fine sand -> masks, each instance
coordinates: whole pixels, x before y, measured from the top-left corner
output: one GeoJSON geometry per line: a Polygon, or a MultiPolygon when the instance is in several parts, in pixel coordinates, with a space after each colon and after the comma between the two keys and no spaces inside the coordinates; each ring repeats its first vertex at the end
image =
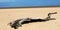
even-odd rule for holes
{"type": "Polygon", "coordinates": [[[24,18],[28,18],[26,17],[33,18],[42,18],[40,19],[46,18],[48,13],[51,12],[57,12],[57,14],[51,16],[57,19],[56,20],[52,20],[45,22],[37,22],[33,23],[25,24],[21,27],[20,27],[17,29],[16,30],[60,30],[60,7],[51,7],[49,8],[22,8],[10,9],[0,9],[0,30],[14,30],[16,29],[11,28],[8,24],[8,23],[13,21],[17,19],[24,18]]]}

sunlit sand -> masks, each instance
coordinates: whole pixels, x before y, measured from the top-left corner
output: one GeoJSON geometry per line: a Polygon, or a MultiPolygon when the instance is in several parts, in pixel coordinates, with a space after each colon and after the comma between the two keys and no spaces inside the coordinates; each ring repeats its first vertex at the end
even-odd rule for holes
{"type": "Polygon", "coordinates": [[[25,24],[21,27],[20,27],[17,29],[16,30],[60,30],[60,16],[59,18],[60,14],[60,7],[55,7],[57,8],[51,7],[53,8],[22,8],[18,9],[20,8],[14,9],[0,9],[0,30],[14,30],[16,29],[11,28],[8,24],[8,23],[13,21],[17,19],[25,18],[29,17],[30,18],[42,18],[40,19],[46,18],[48,13],[51,12],[57,12],[57,14],[56,15],[52,15],[53,18],[56,18],[56,20],[53,20],[45,22],[37,22],[33,23],[25,24]]]}

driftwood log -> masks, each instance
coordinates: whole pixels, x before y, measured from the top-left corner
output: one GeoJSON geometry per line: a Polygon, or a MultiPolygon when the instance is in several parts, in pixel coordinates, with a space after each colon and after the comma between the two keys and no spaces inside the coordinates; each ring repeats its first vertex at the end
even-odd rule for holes
{"type": "Polygon", "coordinates": [[[34,19],[30,18],[18,19],[12,22],[11,22],[7,24],[11,26],[11,28],[18,29],[18,27],[22,27],[23,24],[26,24],[34,22],[43,22],[51,20],[55,20],[55,18],[51,18],[51,15],[53,14],[57,14],[57,12],[52,13],[48,13],[48,17],[47,17],[43,19],[34,19]]]}

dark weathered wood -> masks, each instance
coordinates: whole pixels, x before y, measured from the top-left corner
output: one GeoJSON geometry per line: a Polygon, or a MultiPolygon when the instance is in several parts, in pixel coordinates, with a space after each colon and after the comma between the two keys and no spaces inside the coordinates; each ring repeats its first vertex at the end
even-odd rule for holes
{"type": "Polygon", "coordinates": [[[12,24],[12,22],[9,23],[12,28],[17,29],[17,28],[23,26],[21,25],[26,24],[34,22],[45,22],[51,20],[55,20],[55,18],[51,18],[51,15],[53,14],[57,14],[57,12],[52,13],[48,13],[48,17],[47,17],[44,19],[31,19],[31,18],[19,19],[15,20],[12,24]]]}

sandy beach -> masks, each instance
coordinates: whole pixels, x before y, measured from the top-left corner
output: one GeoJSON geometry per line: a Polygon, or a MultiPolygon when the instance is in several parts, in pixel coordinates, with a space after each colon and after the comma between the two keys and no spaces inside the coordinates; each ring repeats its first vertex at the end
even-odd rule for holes
{"type": "Polygon", "coordinates": [[[60,7],[49,7],[47,8],[22,8],[10,9],[0,9],[0,30],[15,30],[15,29],[12,28],[8,25],[7,24],[17,19],[25,18],[29,17],[30,18],[42,18],[40,19],[46,18],[48,13],[53,12],[57,12],[57,14],[51,16],[57,19],[56,20],[52,20],[44,22],[37,22],[33,23],[25,24],[21,27],[20,27],[17,29],[16,30],[60,30],[60,7]]]}

